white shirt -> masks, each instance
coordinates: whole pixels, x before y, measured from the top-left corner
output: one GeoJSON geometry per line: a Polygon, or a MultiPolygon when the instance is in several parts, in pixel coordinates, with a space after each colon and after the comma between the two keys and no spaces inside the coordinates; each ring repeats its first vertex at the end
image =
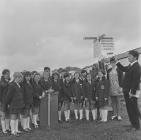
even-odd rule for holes
{"type": "Polygon", "coordinates": [[[133,62],[129,64],[132,66],[134,65],[132,64],[134,64],[138,61],[136,60],[133,62]]]}

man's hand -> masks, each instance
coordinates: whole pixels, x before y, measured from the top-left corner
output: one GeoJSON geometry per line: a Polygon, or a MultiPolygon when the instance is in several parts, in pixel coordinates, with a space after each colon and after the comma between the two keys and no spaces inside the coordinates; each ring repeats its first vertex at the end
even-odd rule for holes
{"type": "Polygon", "coordinates": [[[138,98],[140,97],[141,91],[139,90],[137,90],[135,95],[131,93],[131,90],[129,93],[129,98],[135,97],[138,98]]]}

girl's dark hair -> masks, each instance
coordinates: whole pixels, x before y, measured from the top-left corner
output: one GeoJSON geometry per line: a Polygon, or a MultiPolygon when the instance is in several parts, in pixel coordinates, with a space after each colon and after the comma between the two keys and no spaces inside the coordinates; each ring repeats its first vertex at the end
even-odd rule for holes
{"type": "Polygon", "coordinates": [[[6,73],[10,73],[10,70],[6,69],[5,68],[2,72],[2,75],[5,75],[6,73]]]}
{"type": "Polygon", "coordinates": [[[110,58],[110,63],[115,63],[116,62],[115,57],[111,57],[113,58],[110,58]]]}
{"type": "Polygon", "coordinates": [[[60,77],[59,73],[56,72],[52,74],[52,78],[54,81],[54,76],[57,75],[59,80],[60,78],[60,77]]]}

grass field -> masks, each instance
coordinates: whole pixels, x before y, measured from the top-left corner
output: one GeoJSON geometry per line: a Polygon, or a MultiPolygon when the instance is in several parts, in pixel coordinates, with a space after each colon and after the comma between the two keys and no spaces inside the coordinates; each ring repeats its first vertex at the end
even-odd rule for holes
{"type": "Polygon", "coordinates": [[[114,120],[115,121],[110,120],[106,123],[100,123],[92,121],[84,121],[86,120],[80,121],[76,121],[72,120],[70,123],[66,123],[58,124],[59,125],[55,128],[49,129],[50,128],[43,129],[39,128],[35,130],[35,128],[31,133],[27,133],[23,134],[19,137],[7,136],[2,136],[4,135],[0,134],[0,140],[141,140],[141,131],[133,132],[131,132],[127,131],[128,127],[129,124],[130,126],[126,112],[125,106],[123,106],[121,111],[122,111],[123,120],[122,121],[118,121],[114,120]]]}

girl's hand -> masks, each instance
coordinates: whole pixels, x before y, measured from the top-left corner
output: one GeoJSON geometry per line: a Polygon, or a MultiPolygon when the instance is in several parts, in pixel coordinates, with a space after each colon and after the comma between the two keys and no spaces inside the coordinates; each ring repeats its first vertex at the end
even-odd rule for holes
{"type": "Polygon", "coordinates": [[[73,100],[73,97],[71,97],[71,100],[73,100]]]}
{"type": "Polygon", "coordinates": [[[83,99],[83,96],[81,96],[81,99],[83,99]]]}
{"type": "Polygon", "coordinates": [[[49,89],[48,92],[50,93],[55,91],[53,89],[49,89]]]}

